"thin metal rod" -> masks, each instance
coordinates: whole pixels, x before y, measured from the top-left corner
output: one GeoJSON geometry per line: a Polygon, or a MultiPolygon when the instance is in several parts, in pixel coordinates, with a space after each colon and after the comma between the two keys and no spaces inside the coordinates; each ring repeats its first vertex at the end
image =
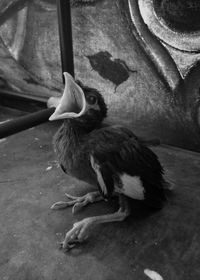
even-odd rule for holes
{"type": "MultiPolygon", "coordinates": [[[[59,30],[60,46],[61,56],[62,74],[63,72],[67,72],[70,73],[74,78],[74,65],[73,52],[72,33],[71,12],[70,4],[70,0],[57,0],[57,6],[58,24],[59,30]]],[[[64,76],[63,78],[63,84],[64,82],[64,76]]]]}
{"type": "Polygon", "coordinates": [[[5,122],[0,125],[0,139],[5,138],[11,135],[27,129],[43,123],[47,121],[53,112],[54,112],[55,108],[50,108],[48,109],[40,110],[40,111],[33,113],[17,118],[17,119],[5,122]]]}

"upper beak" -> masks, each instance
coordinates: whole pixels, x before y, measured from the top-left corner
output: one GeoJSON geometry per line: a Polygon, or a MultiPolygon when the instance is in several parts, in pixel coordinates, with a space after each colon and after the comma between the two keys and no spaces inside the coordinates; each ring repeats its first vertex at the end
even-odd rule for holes
{"type": "Polygon", "coordinates": [[[57,107],[56,108],[55,112],[51,115],[49,119],[50,121],[55,120],[69,118],[77,118],[84,114],[84,113],[86,109],[86,101],[84,93],[80,86],[76,84],[73,77],[68,73],[64,71],[65,85],[65,86],[63,94],[57,107]]]}

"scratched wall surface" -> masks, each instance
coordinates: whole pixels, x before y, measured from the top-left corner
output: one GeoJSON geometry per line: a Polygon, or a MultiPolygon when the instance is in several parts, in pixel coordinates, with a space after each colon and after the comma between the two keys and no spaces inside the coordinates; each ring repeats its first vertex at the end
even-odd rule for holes
{"type": "MultiPolygon", "coordinates": [[[[170,0],[163,1],[143,0],[71,0],[74,50],[75,73],[77,78],[87,85],[95,87],[101,91],[109,107],[109,121],[123,124],[133,129],[137,134],[148,137],[159,137],[162,142],[200,151],[200,108],[199,86],[200,87],[198,62],[199,58],[199,43],[198,23],[192,30],[194,35],[192,39],[187,25],[187,32],[176,30],[166,23],[166,28],[160,31],[159,26],[155,19],[148,22],[152,14],[151,10],[154,6],[160,18],[163,14],[162,25],[165,20],[165,14],[162,7],[168,7],[170,12],[170,0]],[[172,45],[170,48],[169,40],[172,45]],[[152,25],[154,21],[156,26],[152,25]]],[[[54,0],[35,0],[31,1],[25,0],[0,0],[0,86],[23,92],[31,95],[47,97],[60,96],[63,88],[62,82],[56,7],[54,0]]]]}

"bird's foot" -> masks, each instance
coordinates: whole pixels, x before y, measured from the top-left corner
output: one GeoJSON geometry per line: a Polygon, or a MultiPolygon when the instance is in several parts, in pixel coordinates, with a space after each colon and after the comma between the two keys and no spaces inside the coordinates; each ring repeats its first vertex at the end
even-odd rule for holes
{"type": "Polygon", "coordinates": [[[75,246],[76,246],[77,243],[81,243],[85,241],[88,237],[91,231],[94,227],[94,226],[98,224],[111,222],[122,221],[128,216],[130,215],[130,212],[128,207],[127,209],[128,204],[124,205],[124,207],[120,208],[117,212],[110,214],[103,215],[99,216],[89,217],[82,220],[74,224],[72,229],[66,233],[65,239],[62,243],[62,248],[64,251],[68,251],[75,246]]]}
{"type": "Polygon", "coordinates": [[[68,242],[67,246],[64,247],[64,241],[60,242],[59,245],[59,249],[62,250],[67,253],[69,251],[77,245],[75,244],[81,243],[77,240],[72,241],[74,242],[68,242]]]}
{"type": "Polygon", "coordinates": [[[74,223],[73,228],[69,231],[67,232],[64,240],[61,244],[61,248],[65,251],[68,251],[73,248],[76,244],[84,242],[88,237],[90,232],[93,227],[94,223],[92,218],[86,218],[78,222],[74,223]]]}
{"type": "Polygon", "coordinates": [[[94,203],[93,202],[102,200],[101,196],[100,196],[99,192],[91,192],[81,197],[73,196],[69,194],[65,194],[69,200],[70,201],[61,201],[54,203],[51,207],[51,209],[55,210],[59,209],[63,209],[70,206],[73,206],[72,211],[73,214],[77,212],[79,210],[84,206],[85,206],[90,203],[94,203]]]}

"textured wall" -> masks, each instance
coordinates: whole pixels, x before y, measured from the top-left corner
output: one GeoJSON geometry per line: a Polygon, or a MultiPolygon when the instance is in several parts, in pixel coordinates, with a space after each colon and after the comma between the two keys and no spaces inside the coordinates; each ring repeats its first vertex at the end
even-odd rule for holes
{"type": "MultiPolygon", "coordinates": [[[[72,15],[75,69],[76,77],[88,85],[98,88],[102,92],[109,107],[109,121],[122,123],[132,128],[138,134],[150,137],[158,137],[164,142],[200,151],[199,121],[199,91],[198,66],[193,67],[199,59],[198,48],[187,52],[180,50],[176,52],[175,45],[170,49],[164,39],[158,37],[167,35],[166,41],[171,39],[166,30],[158,34],[153,34],[159,29],[144,21],[149,10],[144,10],[142,6],[151,8],[157,1],[102,0],[74,1],[72,3],[72,15]]],[[[45,1],[37,0],[29,1],[21,0],[0,0],[0,86],[8,87],[34,95],[48,97],[61,95],[62,89],[61,70],[56,8],[54,0],[45,1]]],[[[175,32],[178,39],[182,38],[183,44],[187,42],[188,30],[186,34],[175,32]]]]}

